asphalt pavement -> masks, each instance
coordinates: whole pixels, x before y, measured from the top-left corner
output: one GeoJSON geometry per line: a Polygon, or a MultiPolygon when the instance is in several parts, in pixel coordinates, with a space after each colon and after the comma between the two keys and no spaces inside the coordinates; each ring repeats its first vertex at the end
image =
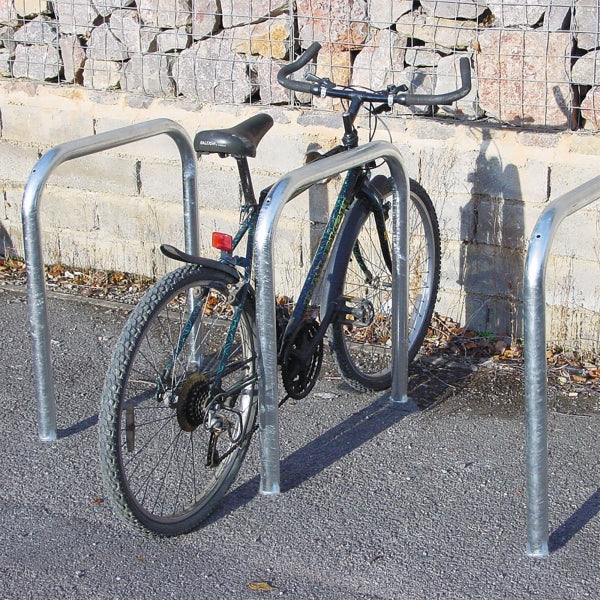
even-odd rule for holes
{"type": "Polygon", "coordinates": [[[39,442],[25,293],[0,284],[0,473],[0,599],[216,599],[239,600],[282,597],[297,600],[557,599],[600,598],[600,501],[599,416],[550,413],[551,554],[543,560],[526,557],[524,438],[522,411],[480,414],[458,390],[427,410],[404,411],[381,394],[357,394],[327,372],[309,398],[284,406],[281,413],[282,493],[276,497],[259,496],[257,436],[237,481],[219,509],[202,530],[174,539],[151,539],[134,532],[118,520],[105,498],[98,461],[96,426],[100,394],[107,363],[128,312],[117,305],[51,296],[49,311],[55,381],[57,386],[59,439],[52,443],[39,442]]]}

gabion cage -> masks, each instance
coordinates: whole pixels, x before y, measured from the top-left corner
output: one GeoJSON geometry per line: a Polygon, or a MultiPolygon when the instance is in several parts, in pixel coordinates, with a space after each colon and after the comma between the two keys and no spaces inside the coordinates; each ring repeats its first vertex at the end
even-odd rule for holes
{"type": "MultiPolygon", "coordinates": [[[[473,70],[473,90],[469,96],[453,106],[435,108],[437,115],[463,119],[490,119],[521,127],[600,130],[600,77],[599,0],[529,0],[525,2],[450,0],[120,0],[0,0],[0,74],[4,77],[105,90],[118,90],[155,97],[179,98],[198,103],[254,103],[266,105],[309,103],[311,99],[284,90],[275,81],[279,66],[294,58],[314,40],[323,45],[316,64],[317,73],[340,83],[384,90],[388,85],[404,85],[410,92],[439,93],[456,86],[459,57],[469,55],[473,70]]],[[[398,111],[407,114],[431,111],[417,107],[398,111]]]]}

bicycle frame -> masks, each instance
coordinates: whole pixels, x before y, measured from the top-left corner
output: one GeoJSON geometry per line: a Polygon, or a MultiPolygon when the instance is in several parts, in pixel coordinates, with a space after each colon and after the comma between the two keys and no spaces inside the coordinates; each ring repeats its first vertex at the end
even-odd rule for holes
{"type": "MultiPolygon", "coordinates": [[[[310,301],[321,280],[344,217],[354,201],[368,202],[369,208],[376,216],[375,220],[379,239],[391,270],[391,258],[384,218],[384,210],[381,200],[373,190],[368,187],[369,165],[349,169],[321,238],[294,309],[281,338],[278,350],[280,355],[301,325],[305,316],[310,310],[310,301]]],[[[223,260],[236,265],[243,270],[240,289],[235,304],[235,313],[230,325],[221,359],[216,371],[212,392],[214,398],[223,398],[244,388],[251,380],[245,381],[226,392],[221,389],[221,381],[226,372],[232,349],[232,345],[244,305],[247,300],[252,271],[253,259],[254,231],[262,203],[270,188],[261,191],[261,200],[257,203],[254,199],[251,181],[247,178],[243,187],[246,204],[242,208],[242,212],[248,213],[241,222],[232,242],[232,253],[247,235],[245,257],[223,252],[223,260]]],[[[306,353],[311,353],[322,340],[338,306],[327,297],[325,309],[315,335],[306,353]]],[[[195,325],[199,313],[194,306],[184,327],[173,356],[161,378],[164,382],[168,378],[170,370],[195,325]]],[[[356,247],[354,253],[366,279],[370,278],[370,272],[362,260],[356,247]]],[[[345,151],[345,146],[339,146],[327,155],[345,151]]]]}

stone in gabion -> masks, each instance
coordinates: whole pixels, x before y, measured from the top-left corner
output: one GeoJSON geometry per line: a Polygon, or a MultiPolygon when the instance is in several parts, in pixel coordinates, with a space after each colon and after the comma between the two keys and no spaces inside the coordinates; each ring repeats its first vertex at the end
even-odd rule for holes
{"type": "Polygon", "coordinates": [[[40,15],[27,23],[22,27],[14,32],[14,41],[29,44],[55,44],[58,39],[58,25],[56,21],[52,21],[49,17],[40,15]]]}
{"type": "Polygon", "coordinates": [[[458,18],[461,19],[477,19],[483,13],[486,8],[484,4],[474,0],[421,0],[420,3],[425,13],[431,16],[452,19],[458,18]]]}
{"type": "Polygon", "coordinates": [[[63,71],[61,80],[70,83],[75,82],[81,84],[83,75],[83,68],[86,58],[85,51],[80,40],[77,36],[70,35],[66,35],[59,38],[59,48],[61,57],[63,64],[63,71]]]}
{"type": "Polygon", "coordinates": [[[435,49],[424,46],[406,48],[405,61],[408,65],[418,67],[430,67],[437,66],[441,57],[441,56],[435,49]]]}
{"type": "Polygon", "coordinates": [[[598,5],[596,0],[575,0],[574,28],[576,33],[574,34],[578,48],[588,50],[600,47],[600,38],[598,33],[599,27],[599,12],[598,5]]]}
{"type": "Polygon", "coordinates": [[[0,76],[7,77],[12,76],[11,67],[13,55],[11,51],[4,48],[0,50],[0,76]]]}
{"type": "Polygon", "coordinates": [[[94,59],[88,59],[85,63],[83,77],[83,84],[85,87],[102,90],[116,89],[119,85],[122,63],[118,62],[94,59]]]}
{"type": "Polygon", "coordinates": [[[569,33],[554,32],[550,33],[538,30],[483,30],[478,37],[480,51],[477,55],[477,71],[480,106],[487,114],[502,121],[518,125],[538,125],[566,127],[569,123],[572,103],[571,90],[568,80],[568,67],[570,60],[571,37],[569,33]]]}
{"type": "Polygon", "coordinates": [[[128,58],[128,52],[126,47],[113,33],[106,22],[93,29],[87,47],[87,57],[93,59],[107,61],[121,61],[128,58]]]}
{"type": "Polygon", "coordinates": [[[173,75],[179,94],[204,102],[231,103],[241,103],[247,101],[253,93],[254,89],[247,72],[247,62],[239,55],[231,51],[231,37],[225,33],[214,37],[194,43],[190,48],[183,51],[176,60],[173,67],[173,75]]]}
{"type": "Polygon", "coordinates": [[[377,90],[385,89],[387,85],[395,84],[395,75],[404,69],[406,38],[389,29],[377,30],[375,36],[357,56],[354,61],[352,73],[351,84],[377,90]]]}
{"type": "Polygon", "coordinates": [[[135,0],[93,0],[95,8],[102,17],[106,17],[112,14],[115,10],[124,8],[133,4],[135,0]]]}
{"type": "Polygon", "coordinates": [[[65,35],[60,38],[59,43],[60,50],[63,63],[63,76],[65,81],[70,83],[76,81],[81,84],[82,70],[86,58],[85,51],[78,37],[73,35],[65,35]]]}
{"type": "Polygon", "coordinates": [[[261,104],[284,104],[289,102],[290,96],[290,92],[277,82],[277,75],[280,69],[285,63],[269,58],[262,57],[252,61],[251,66],[256,73],[256,80],[261,104]]]}
{"type": "Polygon", "coordinates": [[[455,50],[466,50],[476,38],[477,32],[477,23],[471,20],[459,21],[428,16],[418,10],[402,16],[396,21],[396,31],[402,35],[419,40],[432,47],[441,49],[447,52],[455,50]]]}
{"type": "Polygon", "coordinates": [[[571,82],[575,84],[596,86],[600,85],[600,51],[596,50],[597,51],[590,52],[578,58],[572,67],[571,76],[571,82]]]}
{"type": "Polygon", "coordinates": [[[157,48],[159,52],[170,52],[176,50],[182,50],[187,48],[189,39],[190,37],[187,31],[186,27],[179,27],[181,28],[165,30],[160,33],[156,36],[157,48]]]}
{"type": "Polygon", "coordinates": [[[46,14],[50,12],[47,0],[14,0],[14,6],[17,13],[21,17],[31,17],[35,15],[46,14]]]}
{"type": "Polygon", "coordinates": [[[88,35],[94,27],[94,21],[100,16],[90,0],[53,0],[54,7],[59,23],[60,34],[88,35]]]}
{"type": "Polygon", "coordinates": [[[123,43],[129,55],[140,53],[148,52],[150,48],[156,39],[157,35],[160,30],[156,28],[142,26],[137,12],[133,9],[122,9],[114,11],[110,17],[109,24],[110,30],[115,37],[123,43]]]}
{"type": "Polygon", "coordinates": [[[4,47],[12,53],[14,53],[16,47],[16,43],[14,40],[14,35],[15,31],[12,27],[6,26],[0,26],[0,47],[4,47]]]}
{"type": "Polygon", "coordinates": [[[582,117],[586,120],[585,125],[586,129],[591,129],[596,130],[600,129],[600,87],[594,87],[589,90],[581,104],[580,108],[582,117]]]}
{"type": "Polygon", "coordinates": [[[212,34],[217,28],[220,23],[220,9],[217,0],[192,0],[191,34],[194,41],[212,34]]]}
{"type": "MultiPolygon", "coordinates": [[[[316,66],[316,75],[321,78],[328,79],[340,85],[348,85],[350,81],[352,69],[352,55],[350,51],[346,50],[341,50],[338,46],[328,45],[324,45],[318,55],[316,66]]],[[[330,109],[333,108],[337,109],[341,105],[341,101],[336,99],[313,97],[313,105],[319,108],[330,109]]]]}
{"type": "MultiPolygon", "coordinates": [[[[397,85],[404,85],[408,88],[408,92],[412,94],[433,94],[436,82],[436,71],[432,68],[420,68],[408,67],[395,76],[397,85]]],[[[406,114],[429,115],[432,111],[431,107],[417,105],[409,106],[395,105],[394,111],[398,114],[406,114]]]]}
{"type": "Polygon", "coordinates": [[[239,53],[258,55],[270,58],[281,59],[285,58],[288,53],[289,40],[292,32],[290,20],[284,16],[253,25],[235,28],[232,32],[232,42],[231,49],[239,53]]]}
{"type": "MultiPolygon", "coordinates": [[[[458,53],[440,59],[436,72],[436,77],[435,94],[441,94],[454,91],[461,86],[461,81],[459,61],[463,57],[470,58],[466,53],[462,54],[458,53]]],[[[438,107],[441,114],[447,114],[459,118],[479,118],[483,116],[483,112],[478,104],[477,80],[472,73],[471,82],[471,91],[462,99],[450,105],[438,107]]]]}
{"type": "Polygon", "coordinates": [[[360,49],[367,36],[368,31],[367,4],[365,0],[297,0],[297,18],[301,43],[302,47],[307,48],[314,40],[324,44],[337,45],[340,51],[360,49]]]}
{"type": "Polygon", "coordinates": [[[138,0],[137,5],[141,19],[146,25],[163,28],[175,28],[191,24],[191,0],[138,0]]]}
{"type": "Polygon", "coordinates": [[[20,19],[19,21],[18,15],[15,9],[13,0],[0,0],[0,25],[17,26],[20,24],[20,19]]]}
{"type": "Polygon", "coordinates": [[[160,97],[169,97],[174,95],[175,90],[175,86],[170,74],[170,69],[173,58],[161,54],[151,53],[149,54],[134,56],[125,64],[121,72],[121,89],[131,92],[140,93],[160,97]]]}
{"type": "Polygon", "coordinates": [[[493,15],[497,20],[498,24],[504,27],[525,26],[532,26],[539,22],[541,18],[547,10],[549,4],[548,0],[528,0],[519,4],[511,0],[502,0],[498,1],[488,0],[487,4],[493,15]]]}
{"type": "Polygon", "coordinates": [[[59,53],[57,48],[53,46],[40,44],[32,45],[27,45],[17,44],[12,70],[13,77],[18,78],[26,78],[41,81],[57,78],[60,72],[61,64],[59,53]]]}
{"type": "Polygon", "coordinates": [[[571,5],[563,0],[550,0],[550,4],[544,18],[544,28],[550,31],[557,31],[563,29],[567,23],[567,19],[570,17],[571,9],[571,5]]]}
{"type": "Polygon", "coordinates": [[[413,10],[413,0],[369,0],[368,5],[369,25],[381,29],[387,28],[394,24],[399,17],[413,10]]]}
{"type": "Polygon", "coordinates": [[[221,7],[223,23],[223,28],[228,28],[253,23],[266,18],[279,15],[287,11],[290,3],[286,0],[221,0],[221,7]]]}

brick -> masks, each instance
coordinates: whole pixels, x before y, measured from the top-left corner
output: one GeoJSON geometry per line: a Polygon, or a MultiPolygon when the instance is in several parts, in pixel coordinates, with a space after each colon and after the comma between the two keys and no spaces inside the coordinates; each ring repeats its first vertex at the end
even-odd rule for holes
{"type": "Polygon", "coordinates": [[[569,192],[580,185],[600,175],[600,168],[597,164],[597,157],[589,164],[580,162],[579,164],[564,162],[552,165],[550,178],[551,190],[550,200],[553,200],[564,194],[569,192]]]}
{"type": "Polygon", "coordinates": [[[42,147],[52,147],[60,143],[93,134],[93,123],[87,111],[81,110],[81,105],[64,103],[65,109],[61,110],[54,107],[45,108],[36,103],[29,105],[2,103],[2,139],[8,141],[15,141],[42,147]],[[31,128],[31,117],[32,113],[36,115],[36,128],[31,128]],[[64,125],[68,122],[68,127],[64,125]]]}
{"type": "Polygon", "coordinates": [[[83,190],[122,193],[126,195],[137,195],[136,163],[131,159],[125,159],[101,153],[91,155],[79,158],[64,163],[56,169],[52,180],[62,186],[83,190]]]}
{"type": "MultiPolygon", "coordinates": [[[[239,185],[236,175],[232,172],[213,170],[208,170],[200,167],[197,177],[197,200],[199,206],[214,208],[228,208],[237,209],[241,197],[239,185]]],[[[141,166],[140,175],[142,193],[147,196],[162,200],[174,202],[182,202],[181,167],[176,164],[158,164],[154,162],[144,161],[141,166]]]]}
{"type": "Polygon", "coordinates": [[[568,348],[585,348],[597,351],[600,346],[600,331],[598,327],[598,312],[579,307],[548,306],[546,311],[547,335],[548,344],[555,343],[568,348]]]}
{"type": "MultiPolygon", "coordinates": [[[[477,172],[479,153],[464,147],[460,153],[453,146],[448,148],[441,146],[437,148],[425,148],[420,151],[420,167],[419,176],[424,186],[431,194],[439,192],[448,193],[474,193],[485,194],[486,190],[481,189],[477,179],[477,172]]],[[[501,178],[501,173],[498,166],[497,179],[501,178]]],[[[488,179],[482,177],[483,183],[487,184],[488,179]]]]}
{"type": "MultiPolygon", "coordinates": [[[[574,256],[551,255],[547,268],[546,285],[546,299],[548,304],[561,305],[565,307],[577,307],[600,312],[600,280],[598,276],[598,264],[597,259],[590,261],[584,260],[574,256]]],[[[598,331],[597,320],[594,330],[598,331]]]]}
{"type": "Polygon", "coordinates": [[[569,216],[562,221],[555,234],[551,252],[555,256],[563,256],[570,259],[574,258],[595,263],[594,267],[584,272],[591,280],[600,281],[600,266],[598,262],[600,251],[600,202],[596,201],[588,206],[588,209],[579,211],[569,216]]]}
{"type": "Polygon", "coordinates": [[[20,184],[24,185],[31,172],[38,160],[38,153],[35,148],[22,146],[5,142],[0,144],[0,180],[14,184],[20,184]]]}

